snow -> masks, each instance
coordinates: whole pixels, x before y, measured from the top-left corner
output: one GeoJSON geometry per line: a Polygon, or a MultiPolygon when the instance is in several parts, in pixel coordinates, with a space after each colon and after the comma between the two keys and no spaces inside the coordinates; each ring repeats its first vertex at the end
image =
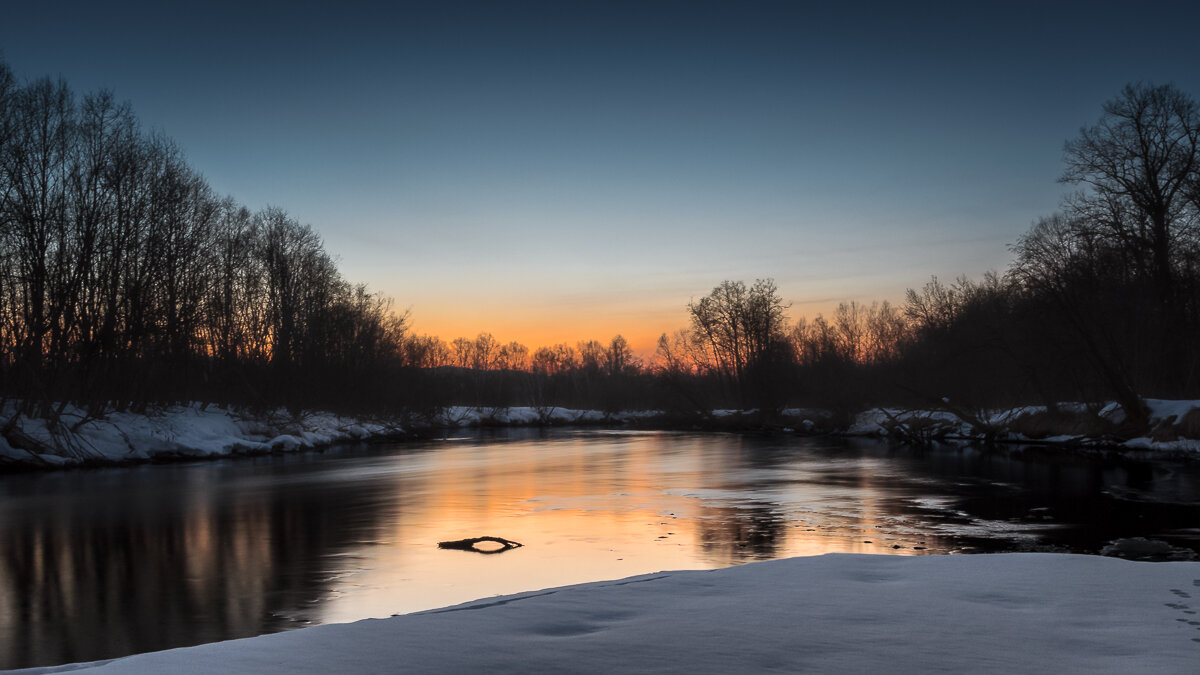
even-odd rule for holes
{"type": "MultiPolygon", "coordinates": [[[[318,413],[293,416],[282,411],[258,416],[247,416],[229,409],[195,404],[154,410],[144,414],[113,412],[99,419],[89,419],[82,410],[69,406],[62,413],[63,429],[53,434],[44,420],[21,417],[17,422],[22,432],[45,446],[57,449],[57,453],[16,449],[0,437],[0,456],[19,462],[68,465],[86,461],[117,462],[180,457],[222,456],[249,452],[292,451],[378,436],[397,434],[403,430],[397,425],[372,423],[327,413],[318,413]]],[[[13,414],[10,406],[0,418],[7,419],[13,414]]]]}
{"type": "Polygon", "coordinates": [[[907,557],[839,554],[765,562],[712,571],[667,572],[481,600],[441,610],[313,628],[94,663],[35,669],[27,672],[186,673],[479,672],[924,672],[1195,673],[1200,653],[1200,562],[1148,563],[1079,555],[1025,553],[992,555],[907,557]]]}
{"type": "MultiPolygon", "coordinates": [[[[929,428],[937,431],[936,437],[946,440],[974,441],[983,439],[983,435],[969,424],[947,411],[875,408],[857,414],[844,434],[854,436],[888,436],[891,428],[897,426],[903,429],[929,428]]],[[[1200,410],[1200,400],[1143,399],[1149,411],[1149,427],[1153,430],[1151,435],[1129,439],[1120,444],[1129,449],[1184,453],[1200,453],[1200,438],[1170,438],[1171,433],[1165,433],[1159,438],[1159,432],[1182,431],[1175,427],[1191,410],[1200,410]]],[[[1097,438],[1076,434],[1058,434],[1032,439],[1018,433],[1005,430],[1007,425],[1023,417],[1047,412],[1046,406],[1022,406],[1009,409],[977,411],[979,419],[999,429],[995,440],[1014,442],[1031,442],[1101,447],[1113,446],[1111,439],[1097,438]]],[[[1096,409],[1096,416],[1119,425],[1125,418],[1124,410],[1116,403],[1109,402],[1096,409]]],[[[1090,410],[1087,404],[1076,402],[1064,402],[1056,404],[1060,412],[1083,414],[1090,410]]]]}
{"type": "Polygon", "coordinates": [[[536,407],[521,406],[486,408],[462,406],[447,407],[433,422],[437,425],[454,427],[477,426],[491,424],[510,425],[563,424],[591,424],[608,421],[623,423],[637,419],[642,419],[660,414],[658,411],[627,411],[616,413],[606,413],[594,410],[579,410],[554,406],[536,407]]]}
{"type": "MultiPolygon", "coordinates": [[[[269,452],[291,452],[328,446],[336,443],[402,435],[407,427],[399,421],[371,421],[324,412],[293,415],[281,410],[256,416],[220,407],[194,404],[150,410],[146,413],[112,412],[99,419],[89,419],[84,410],[68,405],[61,416],[63,424],[53,434],[45,420],[19,417],[17,427],[26,435],[54,451],[49,452],[14,448],[0,435],[0,461],[45,466],[69,466],[87,461],[109,463],[269,452]]],[[[446,408],[433,418],[415,423],[424,428],[511,425],[625,423],[658,415],[658,411],[631,411],[615,413],[554,407],[533,407],[487,408],[458,406],[446,408]]],[[[0,410],[0,424],[14,415],[12,403],[0,410]]]]}
{"type": "Polygon", "coordinates": [[[1150,414],[1151,420],[1158,421],[1163,420],[1174,415],[1177,419],[1181,418],[1193,409],[1200,408],[1200,401],[1187,400],[1144,399],[1150,414]]]}
{"type": "MultiPolygon", "coordinates": [[[[595,424],[652,423],[661,411],[626,411],[615,413],[554,407],[448,407],[429,419],[406,421],[367,420],[320,412],[291,415],[283,411],[253,416],[225,408],[195,404],[153,410],[145,414],[111,413],[100,419],[89,419],[83,410],[68,405],[62,415],[62,423],[53,433],[45,420],[20,417],[16,428],[43,447],[42,451],[13,447],[15,440],[0,437],[0,462],[52,467],[76,465],[87,461],[106,463],[307,450],[339,443],[402,435],[406,428],[595,424]]],[[[887,436],[892,428],[947,440],[973,441],[982,439],[981,432],[946,411],[877,408],[860,413],[843,433],[854,436],[887,436]]],[[[1194,454],[1200,452],[1200,441],[1182,420],[1192,410],[1200,409],[1200,401],[1147,399],[1152,434],[1124,442],[1127,449],[1194,454]]],[[[1005,425],[1023,416],[1046,412],[1044,407],[1028,406],[1004,410],[978,411],[979,418],[1000,428],[997,440],[1016,442],[1030,441],[1082,445],[1112,445],[1112,440],[1064,433],[1030,440],[1017,432],[1004,432],[1005,425]]],[[[808,433],[820,431],[826,415],[811,409],[783,410],[789,429],[798,428],[808,433]]],[[[1098,415],[1118,423],[1124,412],[1114,403],[1099,408],[1098,415]]],[[[1085,412],[1088,407],[1080,403],[1063,403],[1058,406],[1063,411],[1085,412]]],[[[713,410],[714,417],[727,418],[755,411],[713,410]]],[[[0,424],[13,417],[14,406],[11,402],[0,410],[0,424]]]]}
{"type": "Polygon", "coordinates": [[[884,408],[876,408],[859,414],[845,433],[855,436],[884,436],[888,434],[888,426],[895,421],[904,425],[922,425],[933,424],[946,428],[950,434],[965,437],[970,436],[969,427],[949,412],[924,410],[907,410],[884,408]]]}

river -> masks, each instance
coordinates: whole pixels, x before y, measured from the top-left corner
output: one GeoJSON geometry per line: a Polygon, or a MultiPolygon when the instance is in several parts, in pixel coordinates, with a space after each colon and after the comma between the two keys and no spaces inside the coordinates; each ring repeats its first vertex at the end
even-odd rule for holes
{"type": "Polygon", "coordinates": [[[868,440],[621,431],[518,429],[472,432],[431,441],[335,448],[322,452],[185,463],[0,476],[0,668],[14,668],[98,659],[334,622],[417,611],[494,595],[672,569],[715,568],[774,558],[840,552],[912,555],[1031,550],[1095,553],[1116,538],[1144,536],[1200,552],[1200,463],[1082,455],[1037,448],[994,450],[954,447],[920,450],[868,440]],[[485,535],[517,540],[524,546],[495,555],[438,549],[437,542],[485,535]]]}

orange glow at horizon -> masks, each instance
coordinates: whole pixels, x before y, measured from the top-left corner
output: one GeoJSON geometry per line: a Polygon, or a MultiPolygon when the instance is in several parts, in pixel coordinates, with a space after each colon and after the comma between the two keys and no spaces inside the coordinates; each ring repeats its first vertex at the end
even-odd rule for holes
{"type": "MultiPolygon", "coordinates": [[[[588,306],[483,305],[459,301],[412,307],[409,324],[411,331],[417,334],[435,336],[448,343],[459,337],[473,339],[481,333],[490,333],[500,343],[519,342],[533,351],[539,347],[565,344],[574,347],[579,343],[594,340],[606,345],[617,335],[623,336],[637,356],[647,359],[655,353],[659,337],[686,328],[689,324],[687,309],[689,298],[667,304],[629,298],[627,306],[618,306],[619,301],[588,306]]],[[[820,314],[831,316],[839,301],[822,300],[815,302],[792,302],[788,316],[789,326],[801,317],[813,318],[820,314]]]]}
{"type": "Polygon", "coordinates": [[[432,335],[449,342],[459,337],[473,339],[481,333],[491,333],[502,345],[515,341],[529,348],[531,352],[541,347],[563,344],[575,347],[578,343],[595,340],[607,345],[611,339],[618,335],[625,337],[632,350],[641,357],[651,354],[655,351],[659,336],[665,332],[670,333],[686,325],[683,318],[673,325],[665,321],[660,326],[649,322],[638,325],[631,324],[619,326],[606,322],[594,321],[564,322],[529,319],[524,321],[509,319],[503,321],[489,322],[472,317],[431,321],[413,320],[412,329],[416,334],[432,335]]]}

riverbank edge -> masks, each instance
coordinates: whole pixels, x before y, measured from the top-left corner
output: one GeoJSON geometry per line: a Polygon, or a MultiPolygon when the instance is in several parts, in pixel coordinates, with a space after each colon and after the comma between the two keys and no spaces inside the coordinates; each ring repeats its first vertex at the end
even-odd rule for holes
{"type": "Polygon", "coordinates": [[[1118,435],[1123,415],[1118,405],[1059,404],[1053,411],[1037,405],[998,411],[924,410],[874,408],[850,415],[825,410],[793,408],[779,411],[721,410],[686,413],[655,411],[606,412],[555,407],[449,407],[433,413],[384,419],[346,416],[327,412],[293,414],[283,411],[256,413],[202,404],[156,408],[143,413],[115,412],[95,419],[71,405],[63,408],[55,421],[18,416],[12,403],[0,410],[0,472],[117,466],[320,450],[339,444],[419,440],[462,428],[575,427],[881,438],[917,447],[943,444],[1003,446],[1024,445],[1084,452],[1112,452],[1200,460],[1200,401],[1146,400],[1150,415],[1149,431],[1131,438],[1118,435]]]}

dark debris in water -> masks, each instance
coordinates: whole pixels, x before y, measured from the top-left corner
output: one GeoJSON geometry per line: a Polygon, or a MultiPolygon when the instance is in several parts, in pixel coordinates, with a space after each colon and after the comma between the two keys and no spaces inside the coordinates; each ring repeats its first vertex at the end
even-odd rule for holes
{"type": "Polygon", "coordinates": [[[498,537],[488,536],[477,537],[459,540],[438,542],[439,549],[463,550],[484,554],[493,554],[502,553],[523,546],[521,543],[498,537]],[[476,545],[487,542],[501,544],[500,548],[480,548],[476,545]]]}

